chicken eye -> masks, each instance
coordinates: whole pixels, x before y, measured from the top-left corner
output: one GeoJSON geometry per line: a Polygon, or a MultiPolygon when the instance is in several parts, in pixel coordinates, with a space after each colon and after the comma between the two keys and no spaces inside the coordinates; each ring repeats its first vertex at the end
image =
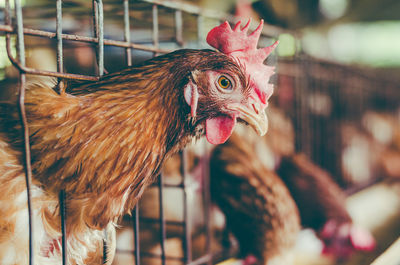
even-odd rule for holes
{"type": "Polygon", "coordinates": [[[228,78],[224,76],[220,76],[218,79],[218,83],[219,87],[225,90],[230,90],[234,89],[232,87],[231,81],[228,78]]]}

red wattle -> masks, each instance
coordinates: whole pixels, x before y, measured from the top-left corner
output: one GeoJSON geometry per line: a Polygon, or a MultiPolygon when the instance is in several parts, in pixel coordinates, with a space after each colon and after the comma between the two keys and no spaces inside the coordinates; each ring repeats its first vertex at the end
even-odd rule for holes
{"type": "Polygon", "coordinates": [[[257,95],[261,102],[261,103],[265,105],[267,102],[267,97],[265,92],[261,91],[256,86],[255,89],[254,89],[257,95]]]}
{"type": "Polygon", "coordinates": [[[206,120],[206,137],[209,143],[214,144],[221,144],[225,142],[229,138],[233,131],[234,127],[236,123],[236,119],[235,117],[225,116],[218,116],[220,117],[210,118],[206,120]]]}

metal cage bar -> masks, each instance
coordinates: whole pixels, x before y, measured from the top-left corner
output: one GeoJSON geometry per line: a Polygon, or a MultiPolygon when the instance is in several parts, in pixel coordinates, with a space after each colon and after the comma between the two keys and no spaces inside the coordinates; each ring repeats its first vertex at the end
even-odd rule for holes
{"type": "Polygon", "coordinates": [[[163,174],[160,174],[158,178],[158,182],[159,210],[159,217],[160,233],[159,238],[161,249],[161,265],[165,265],[166,261],[166,251],[165,247],[166,233],[166,223],[164,213],[163,188],[164,178],[163,174]]]}
{"type": "MultiPolygon", "coordinates": [[[[210,220],[211,207],[210,182],[209,163],[210,159],[209,155],[207,151],[207,145],[204,144],[204,152],[205,154],[203,158],[202,165],[204,171],[203,172],[203,179],[202,177],[204,190],[203,194],[204,212],[204,217],[206,233],[206,243],[205,248],[208,256],[211,252],[212,254],[211,244],[211,240],[212,234],[210,220]]],[[[213,261],[212,256],[208,259],[207,263],[208,265],[212,265],[213,261]]]]}
{"type": "MultiPolygon", "coordinates": [[[[130,43],[130,27],[129,8],[129,0],[124,0],[123,4],[124,12],[123,10],[124,16],[124,40],[125,42],[130,43]]],[[[131,66],[132,64],[132,53],[131,48],[127,47],[125,50],[125,54],[126,58],[127,66],[131,66]]]]}
{"type": "MultiPolygon", "coordinates": [[[[167,53],[171,51],[167,49],[162,49],[135,43],[129,43],[124,41],[120,41],[111,39],[104,39],[104,45],[125,48],[129,48],[141,50],[146,51],[162,53],[167,53]]],[[[87,43],[96,44],[100,41],[96,37],[85,36],[74,34],[69,34],[63,33],[62,36],[63,39],[68,40],[87,43]]],[[[24,35],[43,37],[52,39],[56,37],[56,33],[47,31],[27,28],[23,28],[24,35]]],[[[0,31],[3,32],[15,33],[14,27],[7,25],[0,25],[0,31]]],[[[37,73],[32,73],[35,74],[37,73]]]]}
{"type": "Polygon", "coordinates": [[[140,234],[139,221],[139,203],[138,201],[135,207],[133,216],[134,218],[134,227],[133,225],[134,231],[134,242],[135,250],[134,248],[135,261],[135,265],[141,264],[140,263],[140,258],[141,254],[140,249],[140,239],[139,232],[140,234]]]}
{"type": "Polygon", "coordinates": [[[97,40],[97,45],[98,49],[96,50],[97,60],[98,71],[98,75],[101,76],[103,75],[105,70],[104,67],[104,19],[103,4],[102,0],[93,0],[94,33],[94,35],[97,40]]]}
{"type": "Polygon", "coordinates": [[[62,239],[61,243],[62,247],[62,263],[63,265],[67,264],[68,260],[67,259],[67,244],[66,240],[67,236],[66,231],[66,198],[65,191],[63,190],[61,190],[59,195],[59,199],[60,207],[59,206],[60,212],[61,225],[62,239]]]}
{"type": "MultiPolygon", "coordinates": [[[[29,142],[29,132],[28,123],[25,110],[25,88],[26,78],[25,73],[21,72],[20,75],[20,81],[18,94],[19,102],[19,109],[22,128],[23,129],[25,166],[25,175],[27,195],[28,216],[29,238],[29,264],[34,265],[34,243],[33,220],[32,196],[31,191],[32,175],[30,147],[29,142]]],[[[25,65],[25,49],[23,27],[22,6],[20,0],[15,0],[15,14],[16,20],[18,60],[20,65],[24,67],[25,65]]],[[[11,10],[9,0],[6,0],[5,5],[5,16],[7,25],[12,27],[11,10]]],[[[11,38],[10,34],[6,34],[6,39],[7,53],[10,54],[11,50],[11,38]]]]}
{"type": "MultiPolygon", "coordinates": [[[[62,28],[62,0],[57,0],[56,5],[56,26],[57,56],[57,72],[62,73],[64,72],[63,49],[62,28]]],[[[64,93],[64,87],[60,81],[61,81],[59,78],[58,83],[59,93],[62,94],[64,93]]]]}
{"type": "Polygon", "coordinates": [[[180,152],[181,164],[180,170],[182,178],[183,198],[183,214],[184,228],[183,235],[184,233],[183,242],[184,262],[187,264],[191,262],[192,260],[192,255],[191,248],[192,250],[191,231],[191,224],[189,218],[188,206],[187,199],[188,193],[185,181],[186,177],[188,173],[187,162],[187,152],[188,151],[184,150],[180,152]]]}

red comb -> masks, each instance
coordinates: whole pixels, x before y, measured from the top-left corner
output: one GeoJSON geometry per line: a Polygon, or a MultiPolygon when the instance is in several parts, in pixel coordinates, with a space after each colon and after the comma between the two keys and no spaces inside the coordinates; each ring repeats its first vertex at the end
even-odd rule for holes
{"type": "Polygon", "coordinates": [[[214,28],[208,33],[207,38],[208,44],[238,61],[244,68],[246,75],[250,77],[250,84],[254,89],[253,97],[257,96],[263,105],[266,105],[268,99],[271,95],[273,91],[272,85],[268,83],[270,78],[274,72],[274,67],[264,65],[263,63],[268,56],[278,44],[278,41],[268,47],[257,49],[258,42],[263,26],[263,19],[260,23],[256,30],[254,30],[251,34],[247,35],[251,20],[241,29],[241,20],[232,29],[227,21],[214,28]]]}

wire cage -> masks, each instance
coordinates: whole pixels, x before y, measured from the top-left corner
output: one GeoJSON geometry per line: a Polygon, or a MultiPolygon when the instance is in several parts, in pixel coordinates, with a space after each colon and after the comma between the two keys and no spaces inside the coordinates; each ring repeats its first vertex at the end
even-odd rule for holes
{"type": "MultiPolygon", "coordinates": [[[[296,151],[305,153],[319,165],[326,169],[335,177],[335,181],[348,190],[350,194],[375,183],[383,178],[381,168],[369,160],[363,166],[368,167],[368,172],[363,172],[364,176],[359,178],[350,175],[357,172],[348,172],[352,166],[345,157],[349,148],[351,139],[359,139],[363,138],[366,142],[371,141],[365,152],[374,152],[373,142],[382,146],[392,144],[388,138],[388,142],[378,140],[366,139],[375,133],[370,130],[374,124],[373,115],[382,115],[382,119],[388,118],[392,119],[389,131],[395,135],[399,122],[398,116],[400,97],[398,81],[394,75],[381,73],[375,70],[359,66],[348,66],[315,59],[303,54],[295,60],[281,59],[279,63],[279,72],[278,91],[276,99],[280,108],[284,109],[292,118],[295,127],[296,145],[296,151]]],[[[365,151],[361,151],[356,154],[361,155],[365,151]]],[[[380,137],[376,135],[372,137],[380,137]]]]}
{"type": "MultiPolygon", "coordinates": [[[[25,86],[27,77],[42,76],[58,78],[58,88],[61,94],[64,88],[62,80],[98,80],[103,74],[136,64],[151,57],[184,47],[195,48],[207,47],[204,42],[206,31],[224,20],[234,23],[236,18],[228,14],[216,11],[204,10],[197,6],[183,2],[162,0],[114,1],[109,0],[77,1],[71,0],[43,1],[36,3],[5,0],[5,5],[0,11],[0,37],[5,37],[5,48],[9,59],[18,71],[18,82],[21,116],[24,132],[25,146],[25,165],[29,215],[30,245],[30,264],[34,264],[32,252],[33,245],[32,232],[30,187],[32,179],[28,126],[24,106],[25,86]],[[47,46],[56,51],[56,67],[43,68],[26,64],[27,48],[47,46]],[[78,69],[75,65],[85,65],[78,69]],[[24,41],[29,38],[29,43],[24,41]]],[[[342,163],[345,146],[344,126],[351,124],[358,128],[363,126],[363,117],[369,110],[384,111],[398,116],[400,97],[398,82],[367,69],[350,67],[314,59],[301,52],[298,44],[295,54],[285,58],[274,55],[269,63],[277,64],[277,91],[271,101],[290,117],[294,124],[296,151],[305,153],[317,163],[331,172],[337,182],[351,193],[379,180],[379,174],[373,174],[361,182],[354,182],[346,176],[346,165],[342,163]]],[[[131,256],[132,263],[141,264],[145,258],[156,260],[158,265],[173,262],[181,264],[213,264],[233,254],[228,250],[217,252],[212,249],[213,231],[209,220],[211,205],[209,186],[207,146],[203,146],[201,152],[203,157],[201,161],[204,174],[202,179],[203,191],[201,195],[204,241],[202,254],[193,255],[192,232],[188,199],[190,195],[187,181],[189,173],[189,158],[186,149],[179,154],[180,163],[179,170],[181,180],[169,184],[161,174],[151,189],[155,189],[158,211],[157,216],[149,217],[139,215],[140,201],[126,224],[132,228],[133,248],[116,249],[118,254],[131,256]],[[165,193],[169,190],[178,190],[182,197],[182,220],[168,220],[165,215],[165,193]],[[159,251],[153,252],[141,249],[141,227],[149,224],[154,228],[159,245],[159,251]],[[178,228],[182,253],[178,257],[167,253],[166,241],[169,227],[178,228]]],[[[60,192],[60,207],[61,211],[63,264],[67,264],[66,255],[66,229],[64,221],[66,212],[65,192],[60,192]]],[[[287,31],[265,24],[260,42],[268,44],[287,31]]],[[[298,43],[298,36],[291,31],[298,43]]]]}

